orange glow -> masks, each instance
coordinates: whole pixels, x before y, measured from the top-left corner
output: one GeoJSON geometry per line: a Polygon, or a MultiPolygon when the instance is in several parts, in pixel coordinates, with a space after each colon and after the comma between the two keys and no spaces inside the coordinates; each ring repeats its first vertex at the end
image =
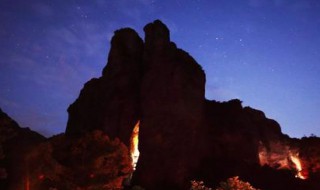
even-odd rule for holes
{"type": "Polygon", "coordinates": [[[45,176],[42,174],[38,176],[39,181],[40,180],[44,180],[45,176]]]}
{"type": "Polygon", "coordinates": [[[302,168],[300,160],[297,153],[297,155],[292,155],[291,153],[290,158],[291,160],[294,164],[296,168],[297,172],[296,177],[302,179],[306,179],[306,177],[302,175],[301,170],[302,172],[302,168]]]}
{"type": "Polygon", "coordinates": [[[132,160],[132,164],[134,171],[136,168],[136,164],[137,164],[140,153],[138,149],[139,137],[139,129],[140,121],[138,121],[135,126],[132,133],[131,138],[130,151],[132,160]]]}
{"type": "Polygon", "coordinates": [[[261,166],[266,165],[276,169],[283,169],[296,170],[296,173],[297,172],[295,177],[302,179],[307,179],[308,177],[308,172],[303,169],[299,156],[299,153],[297,149],[294,150],[287,145],[279,143],[280,142],[274,142],[270,143],[269,147],[269,151],[260,141],[259,152],[259,161],[261,166]]]}
{"type": "Polygon", "coordinates": [[[30,190],[30,183],[28,174],[25,178],[25,185],[24,183],[25,188],[23,189],[27,190],[30,190]]]}
{"type": "Polygon", "coordinates": [[[266,165],[267,165],[274,168],[281,169],[290,169],[288,157],[289,151],[289,147],[284,146],[280,145],[282,144],[274,143],[270,145],[271,149],[271,151],[268,151],[265,146],[264,147],[262,143],[260,143],[259,152],[259,161],[261,166],[266,165]]]}

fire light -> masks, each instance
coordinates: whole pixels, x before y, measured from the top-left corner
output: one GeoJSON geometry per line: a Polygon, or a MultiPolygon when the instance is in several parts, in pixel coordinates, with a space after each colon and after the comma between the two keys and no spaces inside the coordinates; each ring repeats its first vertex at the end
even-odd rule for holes
{"type": "Polygon", "coordinates": [[[297,173],[295,177],[302,179],[306,179],[306,177],[302,175],[301,170],[302,172],[302,168],[300,160],[297,153],[297,155],[293,155],[291,152],[290,157],[291,160],[294,164],[296,168],[297,172],[297,173]]]}
{"type": "Polygon", "coordinates": [[[40,180],[44,180],[45,176],[45,175],[42,174],[38,176],[39,181],[40,180]]]}
{"type": "Polygon", "coordinates": [[[308,173],[304,171],[299,157],[299,152],[297,149],[293,149],[288,146],[289,145],[282,144],[278,142],[273,142],[269,144],[269,151],[260,141],[259,151],[259,155],[258,153],[260,164],[261,166],[266,165],[276,169],[283,169],[296,170],[296,174],[295,177],[298,178],[303,179],[307,179],[308,177],[308,173]]]}
{"type": "Polygon", "coordinates": [[[139,137],[139,131],[140,121],[138,121],[135,126],[132,132],[131,138],[130,151],[132,160],[132,164],[134,171],[136,168],[136,167],[139,157],[140,153],[138,149],[139,137]]]}
{"type": "Polygon", "coordinates": [[[26,190],[30,190],[30,182],[29,177],[27,174],[25,177],[24,189],[26,190]]]}

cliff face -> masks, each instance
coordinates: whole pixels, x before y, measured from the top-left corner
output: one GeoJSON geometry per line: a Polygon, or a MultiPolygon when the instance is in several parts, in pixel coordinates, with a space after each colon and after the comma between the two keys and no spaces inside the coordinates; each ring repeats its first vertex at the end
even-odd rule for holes
{"type": "MultiPolygon", "coordinates": [[[[148,189],[188,189],[189,181],[193,179],[199,179],[214,184],[229,177],[238,175],[259,188],[273,190],[290,187],[292,189],[319,189],[320,184],[313,183],[318,177],[303,181],[294,177],[298,172],[298,167],[294,162],[300,152],[304,158],[317,153],[305,148],[299,140],[294,140],[283,134],[279,125],[276,121],[266,118],[263,112],[247,107],[243,108],[239,100],[233,100],[223,103],[206,100],[204,96],[205,75],[199,64],[187,53],[177,47],[170,39],[169,30],[162,22],[157,20],[145,26],[145,38],[144,43],[133,29],[123,29],[116,31],[111,43],[111,48],[107,64],[100,78],[90,80],[83,88],[78,99],[68,108],[69,118],[66,131],[66,135],[73,136],[81,135],[96,129],[104,130],[111,138],[117,137],[129,147],[133,128],[140,120],[139,145],[140,155],[136,170],[133,175],[132,183],[148,189]],[[270,181],[277,181],[276,185],[270,185],[270,181]],[[278,166],[285,163],[283,168],[278,166]]],[[[316,138],[312,143],[314,148],[320,140],[316,138]]],[[[304,140],[304,144],[310,141],[304,140]]]]}
{"type": "Polygon", "coordinates": [[[194,154],[199,128],[203,122],[204,91],[205,79],[204,72],[194,59],[185,52],[177,48],[174,43],[170,42],[169,36],[169,32],[166,26],[159,21],[156,21],[144,27],[145,34],[146,32],[143,60],[144,70],[140,96],[141,106],[140,144],[139,147],[141,154],[138,164],[137,170],[134,174],[134,181],[138,184],[142,184],[147,188],[153,188],[156,183],[180,186],[184,181],[188,181],[188,177],[191,172],[190,166],[195,164],[194,154]]]}

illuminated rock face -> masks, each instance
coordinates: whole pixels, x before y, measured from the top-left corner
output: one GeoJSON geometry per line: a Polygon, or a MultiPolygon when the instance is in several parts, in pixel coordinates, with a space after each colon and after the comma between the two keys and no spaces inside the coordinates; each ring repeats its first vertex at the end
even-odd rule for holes
{"type": "Polygon", "coordinates": [[[268,150],[261,142],[259,149],[259,157],[260,165],[262,166],[266,165],[276,169],[280,169],[293,170],[296,172],[295,177],[302,179],[307,179],[309,173],[303,172],[302,173],[303,169],[299,155],[299,150],[296,148],[292,147],[291,148],[289,144],[285,144],[282,142],[270,142],[268,148],[268,150]]]}
{"type": "Polygon", "coordinates": [[[140,121],[138,121],[133,129],[130,144],[130,152],[132,161],[132,165],[134,170],[136,169],[136,166],[140,155],[139,146],[138,148],[139,140],[139,133],[140,121]]]}
{"type": "MultiPolygon", "coordinates": [[[[87,82],[81,92],[79,98],[68,108],[69,116],[66,132],[67,136],[82,135],[87,132],[97,129],[103,130],[112,138],[117,137],[132,150],[133,158],[137,157],[136,147],[130,144],[138,139],[132,135],[139,125],[139,158],[131,183],[150,190],[171,189],[180,190],[189,188],[190,180],[197,179],[204,180],[209,186],[213,186],[229,177],[240,176],[243,180],[248,181],[257,188],[273,190],[283,189],[320,190],[320,183],[312,183],[320,177],[316,174],[304,181],[294,177],[306,178],[306,170],[312,170],[317,173],[320,161],[314,158],[320,157],[320,153],[305,148],[310,144],[308,140],[296,141],[283,134],[279,125],[276,121],[266,118],[263,112],[249,107],[242,107],[240,100],[233,100],[226,102],[209,101],[205,99],[205,74],[201,67],[189,54],[178,48],[170,39],[169,29],[159,20],[144,26],[145,38],[144,43],[133,29],[123,29],[116,31],[112,41],[107,65],[104,69],[101,77],[87,82]],[[259,165],[269,165],[263,167],[259,165]]],[[[312,147],[319,147],[320,140],[316,139],[312,147]]]]}

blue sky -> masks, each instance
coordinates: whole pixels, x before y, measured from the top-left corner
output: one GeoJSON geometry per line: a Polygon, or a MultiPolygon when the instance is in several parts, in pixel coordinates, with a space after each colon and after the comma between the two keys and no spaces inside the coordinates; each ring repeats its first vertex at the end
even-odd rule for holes
{"type": "Polygon", "coordinates": [[[320,136],[320,17],[320,2],[316,0],[226,0],[222,1],[214,0],[118,0],[66,1],[32,0],[28,1],[18,0],[0,0],[0,107],[24,127],[29,127],[47,136],[63,132],[67,121],[67,108],[77,97],[84,83],[93,77],[99,77],[105,65],[113,31],[125,27],[132,27],[143,37],[143,26],[156,19],[162,20],[171,30],[171,38],[178,46],[191,54],[204,69],[207,77],[206,90],[206,98],[221,101],[237,98],[242,100],[244,105],[264,111],[267,117],[277,120],[282,127],[282,131],[294,137],[308,136],[312,133],[320,136]]]}

